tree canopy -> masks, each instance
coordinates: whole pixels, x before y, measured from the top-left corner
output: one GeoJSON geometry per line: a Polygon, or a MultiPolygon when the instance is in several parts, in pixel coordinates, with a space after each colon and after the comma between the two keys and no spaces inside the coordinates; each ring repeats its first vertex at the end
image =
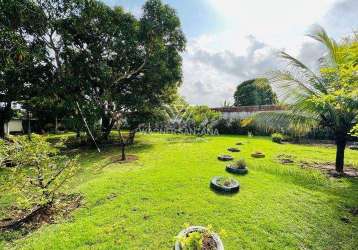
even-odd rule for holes
{"type": "Polygon", "coordinates": [[[253,79],[245,81],[238,85],[236,90],[234,94],[234,106],[242,106],[263,105],[269,105],[278,103],[277,97],[270,85],[268,80],[264,78],[256,78],[258,79],[253,79]]]}
{"type": "MultiPolygon", "coordinates": [[[[78,119],[79,114],[97,116],[87,120],[101,121],[102,137],[106,138],[114,125],[132,113],[148,113],[148,110],[156,110],[170,103],[174,98],[182,79],[182,61],[181,54],[184,50],[186,42],[179,19],[174,9],[158,0],[148,0],[143,7],[143,14],[141,18],[137,18],[120,7],[110,7],[100,1],[92,0],[64,0],[54,1],[34,0],[1,1],[1,13],[4,20],[1,25],[0,42],[6,44],[14,44],[7,49],[5,45],[1,54],[2,63],[0,81],[0,102],[9,103],[27,99],[21,93],[30,93],[23,88],[32,88],[35,84],[29,84],[32,79],[42,88],[30,97],[36,99],[29,102],[40,110],[47,106],[53,111],[54,116],[61,114],[78,119]],[[31,79],[16,77],[16,82],[5,77],[16,75],[9,70],[15,71],[17,75],[23,74],[31,79]],[[47,69],[41,74],[34,74],[39,66],[47,69]],[[23,92],[10,95],[9,89],[15,89],[23,92]],[[24,17],[18,18],[16,10],[23,9],[21,13],[24,17]],[[43,63],[35,63],[40,54],[43,63]],[[24,87],[9,88],[15,84],[24,87]],[[25,67],[12,66],[20,63],[25,67]]],[[[11,117],[10,112],[7,119],[11,117]]]]}
{"type": "Polygon", "coordinates": [[[334,133],[337,146],[336,163],[336,170],[343,173],[344,161],[344,153],[349,134],[353,127],[357,124],[358,114],[358,44],[357,35],[350,37],[339,43],[330,38],[323,28],[319,27],[317,31],[309,36],[321,43],[326,47],[327,51],[319,60],[320,64],[320,73],[316,73],[301,62],[284,52],[281,53],[282,58],[288,62],[289,69],[294,70],[280,71],[275,72],[271,78],[271,82],[281,88],[285,95],[285,99],[290,101],[289,111],[280,113],[270,112],[259,113],[254,119],[257,124],[277,129],[286,129],[299,130],[299,132],[307,132],[311,129],[319,126],[331,129],[334,133]]]}

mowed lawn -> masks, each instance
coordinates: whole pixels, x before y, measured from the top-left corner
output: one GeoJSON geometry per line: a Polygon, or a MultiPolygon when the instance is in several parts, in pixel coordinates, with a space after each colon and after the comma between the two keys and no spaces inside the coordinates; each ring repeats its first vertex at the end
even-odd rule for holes
{"type": "MultiPolygon", "coordinates": [[[[76,177],[72,180],[67,192],[81,192],[85,198],[85,204],[75,211],[72,218],[45,226],[21,239],[11,243],[3,241],[0,247],[14,249],[173,249],[174,238],[186,223],[206,226],[211,224],[216,231],[226,230],[227,235],[222,237],[226,249],[358,249],[358,218],[349,212],[350,208],[358,207],[358,179],[330,179],[317,170],[302,169],[299,164],[283,165],[278,162],[277,154],[289,154],[294,156],[296,161],[334,162],[335,154],[335,147],[275,144],[267,137],[228,136],[200,137],[155,134],[137,136],[137,144],[128,149],[128,153],[137,155],[139,160],[125,164],[113,163],[114,157],[120,153],[118,148],[107,148],[100,154],[93,150],[86,150],[81,153],[81,169],[76,177]],[[243,142],[240,153],[231,153],[236,159],[245,158],[249,167],[249,174],[245,176],[235,176],[241,184],[241,192],[232,196],[219,195],[210,190],[209,185],[211,177],[219,175],[231,175],[225,172],[225,163],[218,161],[217,156],[222,153],[228,153],[226,149],[235,145],[239,141],[243,142]],[[263,159],[254,159],[249,155],[256,150],[262,150],[267,156],[263,159]]],[[[346,163],[358,167],[358,152],[346,150],[346,163]]]]}

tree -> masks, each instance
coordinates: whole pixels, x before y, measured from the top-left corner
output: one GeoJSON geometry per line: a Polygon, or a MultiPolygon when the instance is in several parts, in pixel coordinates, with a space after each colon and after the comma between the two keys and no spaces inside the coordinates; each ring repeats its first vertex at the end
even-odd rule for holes
{"type": "Polygon", "coordinates": [[[268,80],[264,78],[259,78],[246,81],[237,86],[237,90],[235,91],[234,98],[235,102],[234,105],[237,106],[265,105],[277,104],[277,95],[273,92],[268,80]]]}
{"type": "Polygon", "coordinates": [[[180,27],[180,22],[174,11],[168,6],[163,4],[158,0],[149,0],[143,8],[143,16],[140,21],[119,7],[113,9],[97,1],[92,1],[85,5],[80,14],[71,16],[66,22],[67,32],[64,36],[66,46],[64,57],[69,73],[66,82],[70,85],[76,87],[81,99],[95,104],[101,110],[102,130],[103,139],[106,139],[114,126],[129,113],[141,112],[142,106],[159,106],[170,101],[171,92],[177,89],[181,80],[181,58],[180,53],[184,50],[185,40],[180,27]]]}
{"type": "Polygon", "coordinates": [[[48,73],[50,69],[46,61],[46,53],[44,44],[36,38],[39,34],[43,33],[42,24],[43,17],[37,6],[30,1],[23,1],[17,0],[15,1],[0,1],[0,138],[4,138],[4,124],[12,118],[13,112],[11,106],[13,102],[22,102],[31,99],[31,97],[37,94],[48,78],[48,73]]]}
{"type": "Polygon", "coordinates": [[[266,126],[277,129],[284,127],[290,129],[303,133],[309,131],[314,127],[321,126],[331,129],[334,133],[337,147],[336,156],[336,171],[342,173],[344,168],[344,153],[349,133],[353,127],[357,124],[358,108],[358,41],[357,36],[352,37],[339,44],[329,37],[323,28],[318,27],[317,31],[309,36],[324,45],[328,52],[323,57],[319,59],[320,65],[320,72],[316,73],[301,62],[284,52],[281,53],[282,58],[288,62],[291,70],[275,72],[272,77],[271,82],[281,88],[286,100],[290,102],[289,109],[287,112],[267,112],[258,114],[254,117],[255,123],[261,126],[266,126]]]}
{"type": "Polygon", "coordinates": [[[45,138],[38,135],[34,135],[30,141],[26,136],[9,137],[7,140],[0,139],[0,167],[5,167],[11,165],[10,171],[14,172],[9,177],[8,184],[1,187],[1,192],[11,192],[17,199],[17,206],[22,209],[21,217],[15,218],[7,223],[1,225],[1,229],[16,229],[36,217],[46,214],[57,205],[61,196],[61,189],[75,173],[78,165],[76,156],[70,159],[66,156],[58,154],[58,150],[50,145],[45,138]]]}

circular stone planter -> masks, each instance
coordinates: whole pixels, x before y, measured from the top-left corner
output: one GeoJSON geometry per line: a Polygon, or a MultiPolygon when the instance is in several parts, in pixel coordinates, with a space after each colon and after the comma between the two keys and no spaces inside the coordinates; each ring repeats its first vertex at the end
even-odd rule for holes
{"type": "MultiPolygon", "coordinates": [[[[188,236],[190,233],[197,232],[205,232],[207,229],[205,227],[199,226],[191,226],[186,229],[182,230],[178,235],[177,237],[179,238],[188,236]]],[[[212,237],[216,244],[216,250],[224,250],[224,247],[222,242],[220,238],[217,234],[213,233],[212,236],[212,237]]],[[[181,250],[183,249],[180,242],[177,240],[174,247],[174,250],[181,250]]]]}
{"type": "Polygon", "coordinates": [[[228,155],[220,155],[219,157],[218,155],[218,160],[225,161],[230,161],[234,159],[232,156],[228,155]]]}
{"type": "Polygon", "coordinates": [[[265,156],[265,154],[261,153],[252,153],[251,156],[255,158],[264,158],[265,156]]]}
{"type": "Polygon", "coordinates": [[[239,182],[236,180],[234,180],[233,184],[230,186],[223,186],[219,184],[219,178],[221,178],[221,176],[216,176],[211,180],[210,187],[216,191],[223,193],[236,193],[239,191],[240,187],[239,182]]]}
{"type": "Polygon", "coordinates": [[[240,149],[236,148],[228,148],[227,150],[231,152],[240,152],[240,149]]]}
{"type": "Polygon", "coordinates": [[[246,168],[237,168],[233,166],[228,165],[227,167],[226,165],[226,171],[230,173],[244,175],[248,173],[248,168],[244,167],[246,168]]]}

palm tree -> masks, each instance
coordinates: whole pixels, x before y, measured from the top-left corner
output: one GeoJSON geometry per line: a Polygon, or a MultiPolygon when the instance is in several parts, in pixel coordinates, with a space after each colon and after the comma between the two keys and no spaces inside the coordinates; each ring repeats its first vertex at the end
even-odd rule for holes
{"type": "Polygon", "coordinates": [[[273,73],[270,79],[271,84],[275,85],[280,91],[284,100],[288,103],[288,110],[281,112],[265,112],[259,113],[253,117],[254,123],[262,127],[280,130],[284,129],[294,131],[298,133],[305,133],[318,126],[329,128],[334,132],[337,149],[336,152],[336,171],[342,173],[344,166],[344,153],[349,133],[353,126],[357,123],[358,113],[358,41],[357,36],[339,44],[329,37],[323,28],[318,27],[316,32],[308,36],[324,45],[328,52],[323,57],[319,59],[320,72],[316,73],[307,66],[295,58],[284,52],[280,52],[281,57],[288,63],[287,71],[277,71],[273,73]]]}

